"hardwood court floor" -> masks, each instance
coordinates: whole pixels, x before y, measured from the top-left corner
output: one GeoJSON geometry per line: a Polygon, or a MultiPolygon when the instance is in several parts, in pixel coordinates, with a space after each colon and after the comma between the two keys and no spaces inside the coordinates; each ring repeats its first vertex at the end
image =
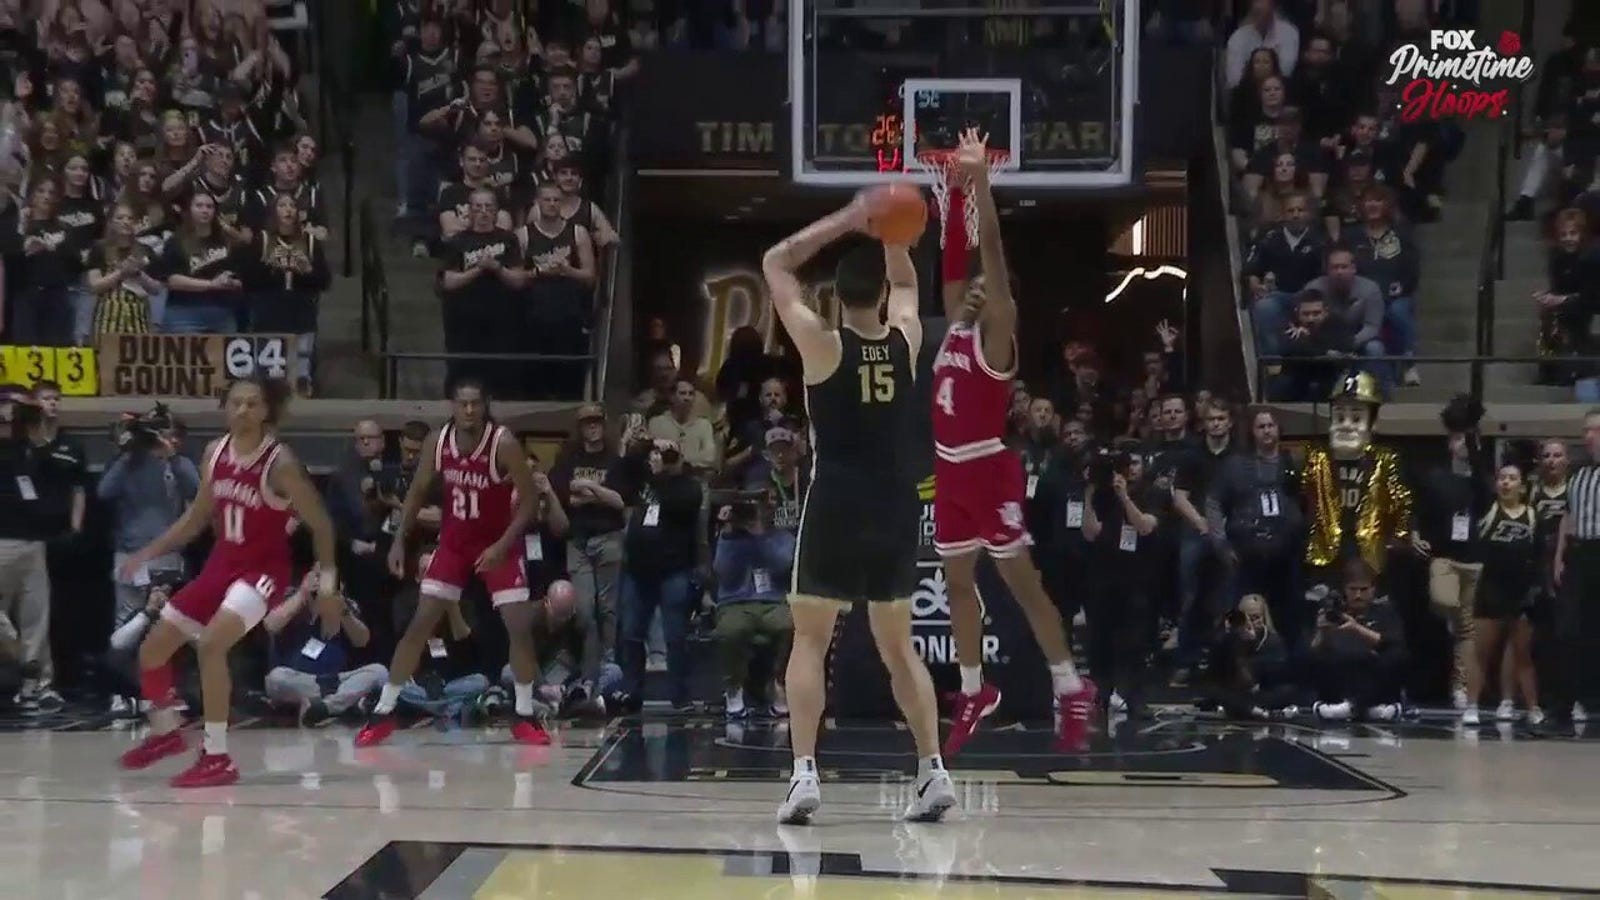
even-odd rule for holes
{"type": "Polygon", "coordinates": [[[1052,755],[1045,732],[1016,728],[982,732],[952,764],[963,805],[941,826],[897,824],[913,766],[908,735],[892,726],[843,724],[827,733],[820,762],[826,776],[823,808],[810,828],[777,828],[772,817],[788,772],[787,735],[781,724],[726,725],[718,720],[615,722],[604,728],[563,728],[556,748],[522,748],[503,731],[410,729],[376,750],[353,749],[353,729],[236,728],[229,741],[245,779],[229,788],[174,791],[166,781],[188,758],[139,773],[120,773],[113,761],[137,734],[93,723],[0,733],[0,898],[199,898],[425,898],[589,900],[855,898],[1317,897],[1335,900],[1600,896],[1600,742],[1588,735],[1533,739],[1517,727],[1487,725],[1469,734],[1449,725],[1243,727],[1183,716],[1121,725],[1080,756],[1052,755]]]}

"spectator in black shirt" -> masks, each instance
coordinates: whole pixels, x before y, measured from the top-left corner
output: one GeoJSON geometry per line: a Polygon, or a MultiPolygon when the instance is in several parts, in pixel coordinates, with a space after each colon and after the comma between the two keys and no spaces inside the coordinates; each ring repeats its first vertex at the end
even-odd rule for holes
{"type": "Polygon", "coordinates": [[[1300,475],[1293,459],[1279,444],[1280,429],[1274,414],[1262,408],[1252,415],[1251,448],[1226,459],[1212,480],[1206,507],[1212,540],[1219,554],[1225,557],[1234,576],[1226,596],[1263,595],[1290,647],[1298,646],[1305,638],[1307,624],[1301,610],[1305,605],[1301,589],[1302,534],[1305,523],[1300,501],[1300,475]]]}
{"type": "Polygon", "coordinates": [[[191,192],[203,192],[211,195],[217,209],[216,222],[226,238],[235,245],[249,244],[254,234],[245,221],[245,208],[252,195],[244,178],[236,173],[237,168],[234,151],[225,145],[209,144],[198,176],[188,183],[187,190],[191,192]]]}
{"type": "Polygon", "coordinates": [[[1308,288],[1295,297],[1296,310],[1294,323],[1285,331],[1280,353],[1291,360],[1284,364],[1280,381],[1273,388],[1272,395],[1291,402],[1319,402],[1330,396],[1334,379],[1356,351],[1353,332],[1345,319],[1330,314],[1326,300],[1320,291],[1308,288]]]}
{"type": "Polygon", "coordinates": [[[8,344],[68,347],[73,343],[73,312],[69,290],[80,276],[81,256],[69,239],[72,230],[58,217],[60,190],[55,180],[42,180],[32,186],[17,239],[22,256],[22,289],[10,306],[10,327],[6,334],[8,344]]]}
{"type": "Polygon", "coordinates": [[[297,370],[291,374],[301,395],[311,394],[319,297],[331,284],[331,274],[324,245],[301,220],[295,197],[287,193],[276,195],[272,222],[253,240],[243,265],[244,283],[249,292],[249,329],[256,333],[286,333],[295,335],[297,347],[297,370]]]}
{"type": "Polygon", "coordinates": [[[1027,509],[1028,528],[1035,541],[1033,556],[1047,590],[1069,628],[1082,603],[1082,586],[1089,583],[1090,542],[1084,534],[1084,512],[1088,485],[1084,471],[1089,452],[1087,429],[1081,421],[1067,420],[1060,425],[1060,446],[1050,455],[1048,464],[1040,476],[1027,509]]]}
{"type": "MultiPolygon", "coordinates": [[[[1600,247],[1591,233],[1588,216],[1579,209],[1566,209],[1557,214],[1554,227],[1555,238],[1548,257],[1548,289],[1534,294],[1533,299],[1541,311],[1541,350],[1552,355],[1590,355],[1595,344],[1590,332],[1594,314],[1600,310],[1600,247]]],[[[1591,365],[1573,363],[1555,370],[1550,377],[1559,382],[1574,381],[1576,400],[1592,404],[1600,403],[1600,384],[1591,365]]]]}
{"type": "Polygon", "coordinates": [[[1230,157],[1236,174],[1242,174],[1248,169],[1250,156],[1277,140],[1277,122],[1287,105],[1285,82],[1280,76],[1269,76],[1260,83],[1259,90],[1260,107],[1253,115],[1235,115],[1229,130],[1230,157]]]}
{"type": "Polygon", "coordinates": [[[239,298],[242,282],[238,276],[239,262],[215,221],[215,202],[209,194],[197,193],[191,196],[183,226],[167,243],[156,269],[165,280],[169,291],[162,330],[173,334],[228,334],[238,330],[239,298]]]}
{"type": "Polygon", "coordinates": [[[288,195],[294,198],[300,219],[311,233],[320,240],[327,239],[327,219],[320,192],[316,186],[306,182],[296,146],[290,142],[284,142],[274,150],[271,169],[272,179],[269,184],[251,194],[244,211],[244,221],[253,229],[265,228],[272,220],[272,212],[276,198],[280,195],[288,195]]]}
{"type": "MultiPolygon", "coordinates": [[[[627,469],[614,444],[606,439],[604,410],[597,404],[585,404],[578,409],[576,438],[563,449],[550,473],[550,482],[569,518],[567,566],[576,596],[576,625],[584,635],[583,681],[590,697],[599,679],[602,662],[614,662],[617,633],[617,608],[627,504],[620,490],[628,487],[627,469]]],[[[623,439],[632,442],[647,440],[642,420],[634,421],[623,439]]]]}
{"type": "Polygon", "coordinates": [[[1154,595],[1159,580],[1160,550],[1155,535],[1161,516],[1169,511],[1171,492],[1143,477],[1143,465],[1138,455],[1119,450],[1108,483],[1088,485],[1083,512],[1083,536],[1092,546],[1094,584],[1088,592],[1087,624],[1089,631],[1090,667],[1101,681],[1101,709],[1126,710],[1131,716],[1141,715],[1149,671],[1150,637],[1153,633],[1154,595]]]}
{"type": "Polygon", "coordinates": [[[1475,524],[1487,513],[1491,500],[1489,485],[1490,460],[1475,433],[1454,431],[1447,437],[1448,461],[1427,471],[1417,482],[1412,549],[1428,561],[1429,595],[1433,611],[1444,619],[1454,640],[1455,651],[1452,675],[1453,700],[1457,709],[1466,709],[1469,697],[1476,696],[1483,677],[1475,661],[1473,608],[1482,574],[1481,548],[1475,538],[1475,524]]]}
{"type": "Polygon", "coordinates": [[[639,61],[633,49],[629,34],[609,0],[585,0],[587,31],[599,44],[602,65],[615,73],[618,80],[625,80],[634,76],[639,71],[639,61]]]}
{"type": "Polygon", "coordinates": [[[1305,134],[1313,141],[1319,143],[1342,132],[1358,100],[1357,83],[1344,63],[1336,57],[1334,41],[1328,34],[1318,33],[1312,35],[1303,46],[1301,56],[1289,84],[1290,98],[1305,112],[1305,134]]]}
{"type": "Polygon", "coordinates": [[[1325,196],[1322,211],[1325,233],[1329,235],[1341,235],[1345,228],[1358,224],[1362,221],[1360,196],[1366,188],[1375,184],[1373,161],[1369,151],[1355,150],[1346,154],[1336,165],[1335,187],[1325,196]]]}
{"type": "MultiPolygon", "coordinates": [[[[520,353],[523,335],[522,311],[517,294],[528,278],[520,263],[517,236],[496,226],[498,204],[493,191],[479,189],[470,196],[469,227],[445,243],[443,265],[439,278],[447,353],[520,353]]],[[[449,378],[453,381],[473,373],[492,384],[496,393],[503,396],[520,395],[516,367],[503,361],[490,362],[451,361],[449,378]]]]}
{"type": "MultiPolygon", "coordinates": [[[[1268,304],[1276,310],[1284,308],[1306,284],[1322,274],[1326,242],[1312,215],[1311,200],[1303,191],[1288,195],[1283,202],[1283,223],[1260,233],[1248,251],[1244,266],[1247,285],[1255,305],[1268,304]]],[[[1258,346],[1264,355],[1275,355],[1279,350],[1280,335],[1257,334],[1258,346]]]]}
{"type": "MultiPolygon", "coordinates": [[[[1363,223],[1347,227],[1341,239],[1354,253],[1358,274],[1376,283],[1385,298],[1386,348],[1391,355],[1414,356],[1417,343],[1415,298],[1420,272],[1420,251],[1408,228],[1397,223],[1392,192],[1386,186],[1374,184],[1364,189],[1360,199],[1363,223]]],[[[1420,375],[1414,365],[1404,365],[1403,383],[1414,386],[1420,384],[1420,375]]]]}
{"type": "MultiPolygon", "coordinates": [[[[67,244],[70,252],[82,258],[105,232],[107,200],[101,183],[92,175],[88,159],[84,154],[73,154],[67,158],[63,169],[62,194],[58,210],[58,218],[68,229],[67,244]]],[[[75,280],[70,290],[73,319],[72,341],[80,346],[86,344],[92,328],[95,298],[80,280],[75,280]]]]}
{"type": "MultiPolygon", "coordinates": [[[[576,72],[568,66],[550,71],[547,82],[547,92],[543,107],[539,112],[536,123],[540,135],[547,144],[560,143],[565,151],[562,158],[569,157],[583,160],[585,171],[595,175],[597,161],[593,145],[599,134],[599,128],[592,114],[580,106],[576,72]]],[[[559,158],[551,155],[552,163],[559,162],[559,158]]]]}
{"type": "MultiPolygon", "coordinates": [[[[556,355],[581,355],[588,351],[588,332],[594,301],[596,269],[594,248],[586,228],[561,216],[562,193],[556,184],[548,182],[538,188],[534,210],[527,225],[519,231],[530,281],[527,294],[527,345],[537,353],[556,355]]],[[[535,364],[529,376],[536,392],[545,396],[571,398],[581,393],[585,366],[581,363],[561,361],[535,364]]]]}
{"type": "Polygon", "coordinates": [[[1229,90],[1228,107],[1231,122],[1254,119],[1261,111],[1260,90],[1261,83],[1270,77],[1284,77],[1277,51],[1270,47],[1259,47],[1250,53],[1244,77],[1229,90]]]}
{"type": "Polygon", "coordinates": [[[1343,565],[1342,603],[1324,607],[1318,615],[1317,628],[1309,650],[1316,673],[1318,700],[1313,709],[1317,718],[1328,721],[1345,721],[1353,718],[1387,722],[1397,717],[1405,653],[1402,620],[1387,597],[1376,598],[1376,573],[1361,559],[1351,559],[1343,565]]]}
{"type": "Polygon", "coordinates": [[[231,82],[222,87],[218,96],[218,110],[216,115],[201,122],[199,127],[200,139],[206,144],[228,147],[233,150],[240,170],[253,179],[263,178],[267,173],[267,160],[263,159],[267,148],[267,139],[256,124],[247,114],[244,91],[236,84],[231,82]]]}
{"type": "Polygon", "coordinates": [[[0,613],[11,613],[27,652],[26,658],[39,664],[37,683],[31,690],[25,684],[22,703],[53,711],[61,708],[61,697],[52,689],[53,671],[50,650],[51,583],[64,571],[61,540],[82,535],[86,511],[87,457],[83,446],[73,437],[62,433],[58,424],[62,389],[53,381],[37,381],[28,402],[17,407],[22,413],[23,432],[31,458],[16,479],[22,502],[7,506],[7,516],[20,519],[38,557],[28,561],[29,548],[21,548],[21,572],[2,589],[15,594],[0,598],[0,613]],[[42,571],[33,572],[27,567],[36,563],[42,571]]]}
{"type": "MultiPolygon", "coordinates": [[[[1282,181],[1277,174],[1279,157],[1287,154],[1294,159],[1296,176],[1314,196],[1320,198],[1325,193],[1328,182],[1328,170],[1326,154],[1320,146],[1306,139],[1303,130],[1301,109],[1291,106],[1285,108],[1277,120],[1273,142],[1257,150],[1251,157],[1242,178],[1242,184],[1248,197],[1255,199],[1269,181],[1282,181]]],[[[1285,199],[1280,195],[1277,199],[1281,202],[1285,199]]]]}
{"type": "Polygon", "coordinates": [[[702,514],[705,489],[686,464],[679,447],[670,440],[656,439],[646,452],[644,460],[634,457],[630,461],[646,468],[633,474],[638,484],[629,491],[631,515],[624,544],[624,574],[621,585],[622,635],[619,640],[626,692],[641,698],[646,655],[645,645],[653,618],[659,610],[666,647],[670,700],[678,710],[691,706],[687,636],[689,619],[696,597],[692,596],[691,576],[696,566],[706,526],[702,514]]]}
{"type": "Polygon", "coordinates": [[[510,232],[515,226],[509,207],[512,203],[510,193],[498,188],[492,183],[489,161],[489,148],[477,141],[463,147],[460,154],[461,180],[439,186],[436,204],[437,209],[438,237],[441,245],[467,229],[470,221],[471,195],[477,190],[491,190],[497,199],[496,227],[510,232]]]}

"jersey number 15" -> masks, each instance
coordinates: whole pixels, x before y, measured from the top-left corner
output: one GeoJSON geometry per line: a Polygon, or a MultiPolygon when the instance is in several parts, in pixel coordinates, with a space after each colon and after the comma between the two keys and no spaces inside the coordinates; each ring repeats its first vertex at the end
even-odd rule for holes
{"type": "Polygon", "coordinates": [[[860,381],[861,400],[862,404],[879,403],[887,403],[893,401],[895,393],[893,363],[884,363],[868,364],[864,363],[858,366],[858,373],[860,381]]]}

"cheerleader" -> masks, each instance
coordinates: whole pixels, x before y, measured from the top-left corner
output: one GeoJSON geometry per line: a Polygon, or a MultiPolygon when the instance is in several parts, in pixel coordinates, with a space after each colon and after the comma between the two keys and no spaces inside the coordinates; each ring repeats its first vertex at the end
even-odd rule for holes
{"type": "MultiPolygon", "coordinates": [[[[1526,488],[1521,470],[1513,464],[1500,467],[1496,481],[1496,500],[1478,525],[1478,539],[1483,569],[1474,605],[1475,648],[1477,656],[1477,677],[1470,679],[1468,703],[1462,714],[1462,724],[1472,726],[1479,723],[1478,703],[1486,676],[1503,655],[1506,641],[1511,638],[1519,620],[1527,615],[1538,594],[1538,546],[1536,540],[1537,521],[1534,509],[1525,502],[1526,488]]],[[[1518,679],[1531,726],[1543,722],[1530,660],[1513,655],[1518,674],[1527,673],[1518,679]]],[[[1508,696],[1502,698],[1497,717],[1510,718],[1514,713],[1514,701],[1508,696]]]]}

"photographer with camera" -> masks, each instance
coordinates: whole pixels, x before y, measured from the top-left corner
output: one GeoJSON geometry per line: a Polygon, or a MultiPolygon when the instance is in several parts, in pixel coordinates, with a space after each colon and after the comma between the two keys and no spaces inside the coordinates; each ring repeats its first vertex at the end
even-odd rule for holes
{"type": "Polygon", "coordinates": [[[266,615],[262,624],[271,637],[271,667],[264,678],[265,692],[272,704],[296,709],[302,727],[317,727],[350,710],[363,698],[376,694],[388,680],[388,669],[382,664],[353,665],[353,651],[366,646],[372,636],[351,599],[346,596],[338,630],[330,636],[324,634],[310,604],[317,592],[316,568],[308,572],[296,592],[266,615]]]}
{"type": "Polygon", "coordinates": [[[1310,646],[1310,656],[1316,676],[1318,702],[1312,707],[1317,718],[1327,721],[1347,721],[1353,718],[1387,722],[1398,717],[1405,653],[1402,619],[1386,597],[1376,597],[1376,572],[1362,558],[1349,558],[1342,566],[1342,591],[1331,591],[1324,596],[1319,609],[1316,631],[1310,646]]]}
{"type": "Polygon", "coordinates": [[[1478,425],[1484,413],[1481,403],[1465,395],[1458,395],[1439,414],[1447,434],[1448,457],[1445,463],[1430,469],[1418,483],[1415,526],[1411,541],[1412,549],[1428,563],[1429,597],[1434,612],[1444,619],[1455,641],[1452,692],[1455,709],[1464,710],[1481,689],[1482,674],[1476,660],[1474,645],[1475,622],[1473,612],[1484,565],[1476,525],[1490,510],[1489,482],[1492,468],[1478,435],[1478,425]]]}
{"type": "Polygon", "coordinates": [[[1289,679],[1289,647],[1277,630],[1265,598],[1259,594],[1247,594],[1224,617],[1215,636],[1210,658],[1208,699],[1233,719],[1259,719],[1275,716],[1292,717],[1298,713],[1295,703],[1296,686],[1289,679]]]}
{"type": "Polygon", "coordinates": [[[769,503],[743,499],[719,510],[720,529],[713,564],[717,584],[715,629],[724,680],[726,716],[732,720],[748,715],[744,689],[753,655],[758,647],[771,647],[774,679],[767,694],[771,714],[776,717],[787,714],[781,680],[785,672],[793,626],[786,600],[795,548],[796,531],[774,526],[770,520],[774,512],[769,503]]]}
{"type": "Polygon", "coordinates": [[[1092,544],[1090,570],[1096,578],[1088,593],[1087,617],[1090,669],[1100,682],[1102,711],[1125,711],[1131,716],[1141,715],[1155,625],[1153,595],[1163,575],[1158,566],[1161,550],[1155,535],[1161,518],[1170,511],[1171,490],[1143,477],[1143,459],[1124,445],[1113,451],[1096,454],[1089,461],[1082,536],[1092,544]]]}
{"type": "Polygon", "coordinates": [[[328,509],[338,533],[340,568],[347,594],[366,614],[379,639],[371,649],[378,660],[393,649],[394,631],[382,614],[395,585],[384,561],[391,542],[386,531],[405,494],[385,493],[396,484],[396,467],[385,462],[386,437],[378,422],[365,419],[355,425],[352,451],[330,477],[325,490],[328,509]]]}
{"type": "Polygon", "coordinates": [[[25,680],[17,702],[25,709],[58,710],[64,702],[52,686],[53,672],[50,643],[51,579],[49,560],[82,532],[86,507],[86,455],[77,440],[61,433],[57,422],[62,391],[51,381],[39,381],[29,393],[14,388],[9,391],[9,435],[0,465],[0,509],[6,512],[0,516],[0,613],[10,616],[20,634],[26,663],[37,665],[37,677],[25,680]]]}
{"type": "Polygon", "coordinates": [[[666,647],[671,700],[677,710],[690,707],[687,631],[695,598],[691,597],[690,581],[697,565],[704,525],[704,488],[674,441],[657,438],[627,457],[630,467],[625,494],[631,512],[624,541],[624,565],[621,586],[621,634],[619,645],[626,693],[642,700],[647,638],[652,618],[660,611],[666,647]]]}
{"type": "Polygon", "coordinates": [[[123,624],[143,606],[155,572],[171,572],[180,575],[185,567],[181,553],[170,553],[154,560],[126,581],[117,574],[128,556],[152,542],[172,526],[195,497],[201,479],[196,464],[179,452],[187,430],[162,403],[142,415],[126,414],[113,427],[113,440],[121,451],[107,467],[97,486],[97,497],[111,507],[112,521],[113,576],[116,596],[115,621],[123,624]]]}

